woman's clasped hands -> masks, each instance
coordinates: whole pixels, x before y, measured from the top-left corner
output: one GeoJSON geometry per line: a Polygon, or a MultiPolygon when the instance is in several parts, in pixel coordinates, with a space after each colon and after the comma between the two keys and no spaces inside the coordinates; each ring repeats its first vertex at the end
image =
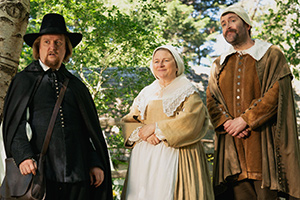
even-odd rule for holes
{"type": "Polygon", "coordinates": [[[153,123],[151,124],[144,125],[142,128],[141,127],[138,134],[139,136],[142,140],[147,142],[153,145],[156,145],[160,143],[162,141],[153,133],[155,133],[155,129],[156,127],[155,123],[153,123]]]}

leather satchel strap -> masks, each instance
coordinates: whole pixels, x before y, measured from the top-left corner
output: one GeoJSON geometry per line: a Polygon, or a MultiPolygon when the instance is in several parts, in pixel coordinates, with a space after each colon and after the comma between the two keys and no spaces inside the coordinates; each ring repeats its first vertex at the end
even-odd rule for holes
{"type": "Polygon", "coordinates": [[[70,80],[66,77],[59,94],[59,96],[57,100],[51,117],[50,121],[45,138],[42,149],[40,156],[44,156],[46,154],[49,144],[53,130],[57,115],[65,93],[69,81],[70,80]]]}

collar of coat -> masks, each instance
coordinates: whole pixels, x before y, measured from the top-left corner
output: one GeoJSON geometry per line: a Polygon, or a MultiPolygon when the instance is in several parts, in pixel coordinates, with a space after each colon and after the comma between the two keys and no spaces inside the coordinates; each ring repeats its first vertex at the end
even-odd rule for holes
{"type": "MultiPolygon", "coordinates": [[[[256,62],[256,68],[258,77],[262,88],[261,95],[262,95],[277,81],[284,77],[289,76],[293,78],[289,67],[284,55],[278,47],[274,45],[271,45],[264,54],[260,60],[256,62]]],[[[218,84],[219,76],[226,64],[229,57],[228,55],[223,64],[220,64],[221,55],[214,62],[211,69],[210,78],[208,84],[211,93],[220,103],[224,105],[224,109],[227,110],[226,103],[218,84]]]]}
{"type": "MultiPolygon", "coordinates": [[[[43,68],[40,64],[39,60],[36,60],[33,62],[24,69],[25,72],[32,72],[43,73],[45,72],[43,68]]],[[[73,78],[73,76],[66,68],[64,64],[61,64],[60,68],[56,71],[58,71],[64,75],[65,76],[66,76],[71,79],[73,78]]]]}
{"type": "Polygon", "coordinates": [[[242,55],[248,54],[252,57],[257,61],[259,61],[265,54],[269,48],[273,44],[260,40],[256,39],[254,45],[248,49],[240,51],[235,50],[232,45],[231,47],[230,45],[230,49],[226,52],[222,54],[221,53],[220,60],[220,65],[222,65],[225,61],[227,57],[237,52],[242,55]]]}

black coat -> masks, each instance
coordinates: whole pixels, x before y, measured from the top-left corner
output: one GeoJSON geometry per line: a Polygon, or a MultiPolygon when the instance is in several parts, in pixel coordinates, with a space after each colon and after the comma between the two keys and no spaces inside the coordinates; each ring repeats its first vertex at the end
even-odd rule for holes
{"type": "MultiPolygon", "coordinates": [[[[64,75],[70,79],[69,82],[68,88],[71,89],[78,103],[80,111],[87,129],[86,130],[93,142],[102,165],[101,166],[104,172],[105,178],[101,186],[93,190],[93,199],[109,200],[112,199],[112,191],[111,174],[109,158],[105,140],[103,136],[94,102],[88,90],[84,84],[67,70],[63,64],[61,68],[64,75]]],[[[4,105],[3,116],[4,117],[3,124],[3,138],[7,157],[13,157],[10,151],[13,138],[16,132],[17,128],[33,94],[36,85],[43,76],[44,72],[38,61],[34,61],[21,72],[14,77],[8,90],[4,105]]]]}

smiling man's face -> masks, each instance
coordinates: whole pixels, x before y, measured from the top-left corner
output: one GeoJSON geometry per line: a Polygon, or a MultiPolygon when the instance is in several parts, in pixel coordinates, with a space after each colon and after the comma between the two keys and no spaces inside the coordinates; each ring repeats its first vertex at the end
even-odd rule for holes
{"type": "Polygon", "coordinates": [[[221,18],[221,23],[223,34],[224,37],[227,42],[234,46],[237,45],[239,45],[245,42],[249,37],[250,39],[249,31],[251,27],[247,24],[237,15],[233,13],[226,13],[228,14],[224,14],[221,18]]]}

